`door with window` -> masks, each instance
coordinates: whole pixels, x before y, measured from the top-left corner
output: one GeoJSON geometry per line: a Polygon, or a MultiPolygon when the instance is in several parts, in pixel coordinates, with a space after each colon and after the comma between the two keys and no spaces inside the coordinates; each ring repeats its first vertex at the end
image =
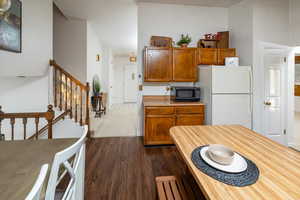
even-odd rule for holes
{"type": "Polygon", "coordinates": [[[287,67],[286,60],[285,56],[279,55],[264,55],[264,74],[265,78],[264,99],[264,120],[263,124],[264,130],[264,134],[269,138],[281,144],[286,145],[286,136],[284,116],[284,72],[285,72],[284,68],[287,67]]]}

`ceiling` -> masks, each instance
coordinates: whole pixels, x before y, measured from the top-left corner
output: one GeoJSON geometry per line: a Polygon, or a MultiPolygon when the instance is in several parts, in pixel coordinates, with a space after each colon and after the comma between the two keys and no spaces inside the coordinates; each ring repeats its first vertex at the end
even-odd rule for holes
{"type": "Polygon", "coordinates": [[[132,52],[136,52],[137,48],[137,6],[135,0],[66,0],[55,0],[56,4],[67,17],[71,17],[90,20],[92,26],[98,35],[100,40],[101,44],[112,49],[113,53],[116,55],[123,55],[128,54],[132,52]]]}
{"type": "Polygon", "coordinates": [[[173,4],[191,5],[199,6],[216,7],[229,7],[242,1],[243,0],[135,0],[138,2],[143,2],[156,3],[173,4]]]}

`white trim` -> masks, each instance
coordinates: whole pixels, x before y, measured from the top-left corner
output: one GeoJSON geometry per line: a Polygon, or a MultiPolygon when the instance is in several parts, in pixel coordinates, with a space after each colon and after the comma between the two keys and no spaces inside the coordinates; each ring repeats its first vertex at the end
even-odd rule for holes
{"type": "MultiPolygon", "coordinates": [[[[259,50],[259,66],[256,66],[260,69],[256,69],[261,72],[256,74],[257,78],[260,84],[261,83],[263,87],[262,86],[261,96],[258,94],[256,94],[260,96],[256,99],[258,104],[260,108],[260,113],[263,114],[264,112],[264,106],[262,102],[264,101],[265,95],[265,74],[264,57],[265,55],[274,54],[279,54],[283,56],[287,57],[287,62],[284,69],[283,74],[284,72],[284,88],[285,88],[283,96],[285,104],[283,112],[284,117],[283,124],[284,129],[286,130],[285,143],[287,145],[293,132],[293,128],[292,130],[293,124],[291,127],[290,123],[294,116],[290,116],[293,109],[290,104],[289,102],[291,102],[290,95],[291,94],[290,81],[291,81],[289,76],[291,63],[291,59],[292,51],[293,49],[288,46],[275,44],[266,42],[259,42],[259,46],[258,44],[259,50]]],[[[266,136],[264,132],[264,117],[262,117],[261,132],[266,136]]],[[[292,114],[293,115],[293,111],[292,114]]]]}

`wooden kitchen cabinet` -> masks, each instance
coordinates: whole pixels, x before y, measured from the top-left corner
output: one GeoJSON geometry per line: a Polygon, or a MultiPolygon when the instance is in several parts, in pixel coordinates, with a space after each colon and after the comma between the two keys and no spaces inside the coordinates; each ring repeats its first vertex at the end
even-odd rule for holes
{"type": "Polygon", "coordinates": [[[200,125],[204,124],[204,104],[189,106],[191,105],[179,106],[171,105],[177,103],[173,103],[168,106],[148,106],[144,107],[144,145],[163,145],[174,144],[169,134],[169,130],[174,126],[183,126],[200,125]]]}
{"type": "Polygon", "coordinates": [[[201,65],[215,65],[217,63],[218,57],[218,49],[214,48],[198,48],[198,64],[201,65]]]}
{"type": "Polygon", "coordinates": [[[195,82],[198,80],[197,57],[197,48],[175,48],[153,47],[146,47],[144,51],[144,82],[195,82]]]}
{"type": "Polygon", "coordinates": [[[195,82],[198,80],[197,59],[197,48],[173,48],[173,81],[176,82],[195,82]]]}
{"type": "Polygon", "coordinates": [[[225,48],[223,49],[218,49],[218,58],[217,65],[225,65],[225,58],[228,57],[235,57],[236,55],[236,49],[232,48],[225,48]]]}
{"type": "Polygon", "coordinates": [[[169,144],[173,144],[173,142],[169,134],[169,129],[176,125],[175,124],[176,120],[174,115],[150,115],[152,116],[147,116],[145,122],[145,133],[146,131],[145,138],[145,144],[148,145],[154,145],[169,144]]]}
{"type": "Polygon", "coordinates": [[[203,125],[204,119],[204,115],[202,114],[181,114],[176,116],[176,126],[190,126],[199,125],[203,125]]]}
{"type": "Polygon", "coordinates": [[[201,65],[225,65],[225,58],[228,57],[235,57],[236,55],[236,49],[232,48],[198,48],[198,64],[201,65]]]}
{"type": "Polygon", "coordinates": [[[172,80],[172,61],[173,63],[172,56],[172,48],[154,47],[146,47],[144,51],[144,81],[147,82],[171,82],[172,80]]]}

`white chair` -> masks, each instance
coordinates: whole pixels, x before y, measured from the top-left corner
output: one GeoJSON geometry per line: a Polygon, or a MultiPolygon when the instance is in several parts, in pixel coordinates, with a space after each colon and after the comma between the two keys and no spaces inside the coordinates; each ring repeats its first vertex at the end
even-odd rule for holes
{"type": "Polygon", "coordinates": [[[48,169],[48,164],[44,164],[41,169],[38,177],[31,191],[27,196],[25,200],[40,200],[40,194],[42,189],[47,175],[48,169]]]}
{"type": "Polygon", "coordinates": [[[56,153],[52,166],[48,183],[45,200],[54,200],[55,197],[56,187],[67,173],[69,174],[70,178],[66,191],[64,192],[62,200],[84,200],[84,187],[85,165],[85,143],[88,130],[87,125],[84,128],[84,133],[82,137],[74,144],[64,150],[60,152],[56,153]],[[65,168],[65,172],[61,175],[59,175],[60,167],[62,164],[65,168]],[[69,160],[75,158],[71,164],[69,160]]]}

